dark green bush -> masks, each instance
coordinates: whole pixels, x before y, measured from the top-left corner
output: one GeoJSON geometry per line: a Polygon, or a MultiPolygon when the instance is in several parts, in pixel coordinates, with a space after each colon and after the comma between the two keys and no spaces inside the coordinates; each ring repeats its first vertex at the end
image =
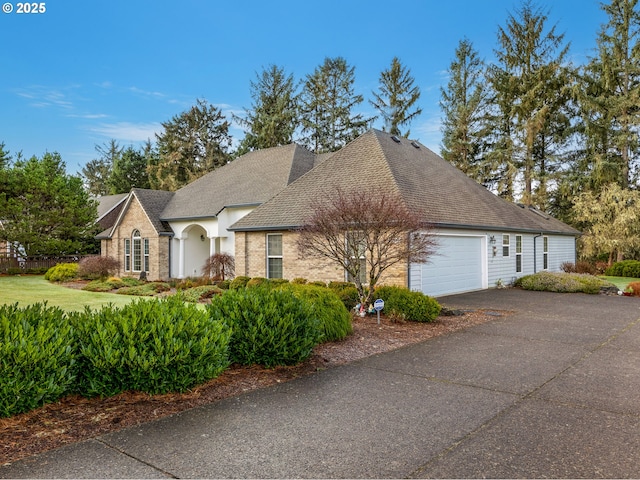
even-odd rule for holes
{"type": "Polygon", "coordinates": [[[262,277],[254,277],[252,278],[246,282],[246,287],[249,288],[256,287],[264,285],[271,282],[270,281],[270,280],[266,278],[262,277]]]}
{"type": "Polygon", "coordinates": [[[27,411],[56,400],[68,393],[76,379],[76,354],[74,330],[61,309],[40,304],[20,308],[16,305],[0,305],[0,418],[27,411]]]}
{"type": "Polygon", "coordinates": [[[412,291],[404,287],[388,286],[384,286],[375,290],[375,297],[385,301],[384,311],[387,315],[405,320],[421,322],[432,322],[437,318],[442,308],[436,300],[420,292],[412,291]]]}
{"type": "Polygon", "coordinates": [[[231,280],[225,279],[226,280],[219,281],[215,283],[218,287],[224,290],[226,290],[230,288],[231,280]]]}
{"type": "Polygon", "coordinates": [[[127,390],[135,390],[154,394],[172,392],[183,392],[194,386],[216,377],[228,367],[228,348],[231,331],[228,326],[211,318],[194,304],[185,303],[179,295],[159,300],[137,300],[121,308],[103,307],[100,311],[69,314],[79,333],[80,350],[79,391],[86,396],[111,396],[127,390]]]}
{"type": "Polygon", "coordinates": [[[207,311],[213,319],[227,322],[232,328],[233,332],[229,348],[231,361],[247,365],[256,364],[272,367],[278,365],[293,365],[305,360],[311,353],[313,348],[321,339],[320,327],[317,319],[308,303],[298,298],[291,291],[261,287],[248,289],[227,290],[224,294],[213,299],[211,304],[207,306],[207,311]]]}
{"type": "Polygon", "coordinates": [[[236,289],[245,288],[247,284],[250,279],[250,277],[244,276],[238,276],[233,279],[229,285],[229,289],[236,289]]]}
{"type": "Polygon", "coordinates": [[[61,282],[71,280],[78,276],[78,263],[60,263],[51,268],[46,272],[45,276],[45,280],[53,282],[61,282]]]}
{"type": "Polygon", "coordinates": [[[556,292],[565,293],[574,293],[579,292],[591,294],[595,294],[599,293],[601,287],[611,285],[610,283],[594,276],[586,274],[551,272],[539,272],[535,274],[522,277],[516,280],[515,285],[527,290],[556,292]]]}
{"type": "Polygon", "coordinates": [[[182,292],[183,299],[188,302],[196,303],[202,300],[211,298],[215,295],[221,294],[224,291],[218,287],[214,285],[201,285],[203,286],[196,287],[186,290],[182,292]]]}
{"type": "Polygon", "coordinates": [[[24,273],[25,273],[23,269],[19,267],[9,267],[7,270],[7,274],[10,275],[20,275],[24,273]]]}
{"type": "Polygon", "coordinates": [[[610,267],[606,269],[605,274],[608,276],[615,276],[636,278],[640,278],[640,261],[634,260],[623,260],[625,261],[616,262],[610,267]]]}
{"type": "Polygon", "coordinates": [[[328,284],[328,288],[335,292],[348,310],[352,310],[359,302],[359,295],[357,289],[353,283],[347,282],[331,282],[328,284]]]}
{"type": "Polygon", "coordinates": [[[313,314],[317,317],[323,336],[322,341],[326,342],[339,340],[344,338],[352,332],[352,328],[351,315],[336,293],[326,287],[321,287],[312,285],[292,284],[280,287],[292,292],[298,297],[307,302],[312,306],[313,314]]]}

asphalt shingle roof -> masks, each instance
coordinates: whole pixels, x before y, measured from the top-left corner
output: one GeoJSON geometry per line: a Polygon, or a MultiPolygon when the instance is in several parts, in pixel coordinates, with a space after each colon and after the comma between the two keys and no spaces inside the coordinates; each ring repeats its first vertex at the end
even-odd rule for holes
{"type": "Polygon", "coordinates": [[[284,146],[275,147],[248,153],[198,179],[177,191],[161,214],[162,220],[174,220],[217,216],[222,209],[229,206],[256,205],[263,203],[313,167],[315,155],[299,145],[292,144],[284,146]]]}
{"type": "Polygon", "coordinates": [[[337,190],[352,191],[362,187],[382,189],[400,196],[409,208],[420,213],[426,221],[440,227],[475,228],[509,230],[577,235],[579,231],[545,214],[515,205],[495,195],[460,171],[420,143],[396,137],[397,141],[387,133],[372,129],[320,163],[313,169],[233,225],[232,230],[288,229],[303,226],[310,213],[311,205],[337,190]]]}

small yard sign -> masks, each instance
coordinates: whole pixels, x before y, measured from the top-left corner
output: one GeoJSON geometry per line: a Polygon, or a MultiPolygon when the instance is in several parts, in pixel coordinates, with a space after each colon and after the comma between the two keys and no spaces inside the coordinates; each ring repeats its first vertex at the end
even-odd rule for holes
{"type": "Polygon", "coordinates": [[[376,310],[377,314],[377,323],[380,324],[380,312],[384,307],[384,300],[380,299],[376,299],[374,303],[374,310],[376,310]]]}

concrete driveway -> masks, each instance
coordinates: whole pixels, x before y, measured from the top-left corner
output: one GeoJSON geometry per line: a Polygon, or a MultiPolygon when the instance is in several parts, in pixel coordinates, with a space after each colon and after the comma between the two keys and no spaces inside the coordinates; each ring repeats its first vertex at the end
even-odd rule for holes
{"type": "Polygon", "coordinates": [[[640,298],[528,292],[507,288],[441,298],[441,302],[450,307],[514,311],[488,323],[283,384],[188,411],[157,421],[103,436],[0,467],[0,478],[98,478],[191,478],[195,477],[238,478],[444,478],[546,478],[640,478],[640,298]]]}

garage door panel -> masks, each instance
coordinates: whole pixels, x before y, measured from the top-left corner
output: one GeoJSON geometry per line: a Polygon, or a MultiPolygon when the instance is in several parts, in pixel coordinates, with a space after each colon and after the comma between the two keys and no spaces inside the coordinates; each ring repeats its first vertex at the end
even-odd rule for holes
{"type": "Polygon", "coordinates": [[[420,270],[420,274],[413,277],[414,281],[421,277],[419,281],[421,285],[414,284],[415,288],[420,289],[423,293],[433,296],[437,296],[483,289],[483,272],[482,239],[478,237],[452,236],[439,236],[437,254],[431,257],[430,262],[426,264],[417,264],[412,267],[420,270]]]}

